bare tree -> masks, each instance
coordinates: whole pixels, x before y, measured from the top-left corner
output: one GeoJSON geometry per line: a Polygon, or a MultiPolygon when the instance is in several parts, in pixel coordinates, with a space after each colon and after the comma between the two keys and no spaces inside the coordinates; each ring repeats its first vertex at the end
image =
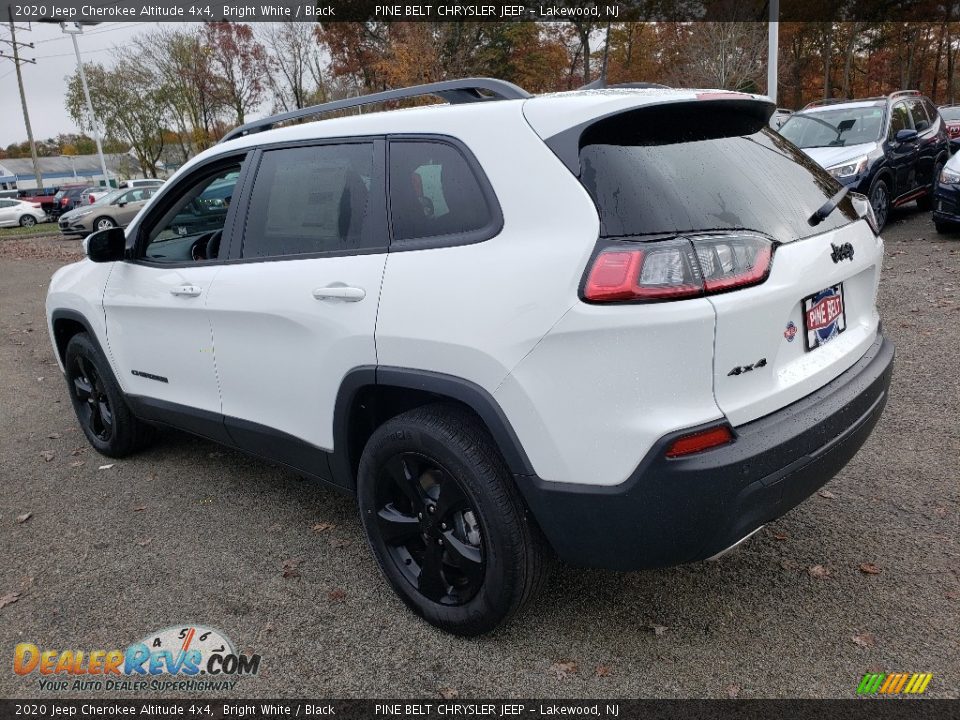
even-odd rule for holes
{"type": "Polygon", "coordinates": [[[701,22],[692,24],[687,28],[691,35],[691,46],[697,48],[697,52],[685,54],[679,74],[685,84],[696,86],[739,90],[752,88],[764,73],[766,54],[766,28],[762,23],[742,22],[701,22]]]}
{"type": "Polygon", "coordinates": [[[266,51],[263,61],[263,73],[272,95],[275,111],[285,111],[302,108],[316,102],[323,102],[327,96],[324,78],[324,66],[320,53],[314,25],[308,23],[285,22],[267,24],[258,29],[259,39],[266,51]]]}

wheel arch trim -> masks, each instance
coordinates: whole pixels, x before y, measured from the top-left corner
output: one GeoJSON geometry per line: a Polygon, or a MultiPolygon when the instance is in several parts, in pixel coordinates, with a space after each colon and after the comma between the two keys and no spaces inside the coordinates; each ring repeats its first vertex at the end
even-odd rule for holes
{"type": "Polygon", "coordinates": [[[343,377],[337,396],[334,411],[334,452],[331,458],[331,469],[335,477],[342,479],[349,478],[351,486],[355,480],[350,462],[351,452],[349,437],[351,414],[358,392],[367,387],[406,389],[425,392],[461,403],[475,412],[486,426],[513,475],[534,475],[535,471],[520,441],[502,408],[488,391],[474,382],[455,376],[437,372],[400,367],[371,365],[353,368],[343,377]]]}

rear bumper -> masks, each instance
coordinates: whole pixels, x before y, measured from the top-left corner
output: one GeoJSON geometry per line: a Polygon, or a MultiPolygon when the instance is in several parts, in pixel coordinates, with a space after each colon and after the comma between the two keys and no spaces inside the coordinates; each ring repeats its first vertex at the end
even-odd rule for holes
{"type": "Polygon", "coordinates": [[[783,515],[825,484],[855,455],[872,431],[885,405],[893,368],[894,346],[878,334],[877,340],[854,366],[808,397],[763,418],[735,428],[736,442],[684,458],[666,459],[664,450],[675,438],[691,429],[660,438],[627,482],[611,487],[547,482],[526,476],[516,478],[531,510],[559,557],[576,565],[626,570],[668,566],[711,558],[766,523],[783,515]]]}

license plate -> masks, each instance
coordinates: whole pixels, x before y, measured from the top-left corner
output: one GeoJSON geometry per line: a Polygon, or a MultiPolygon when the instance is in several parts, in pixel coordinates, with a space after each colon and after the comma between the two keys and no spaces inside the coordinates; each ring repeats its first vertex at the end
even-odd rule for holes
{"type": "Polygon", "coordinates": [[[804,323],[806,334],[806,344],[807,350],[812,350],[828,342],[836,337],[846,329],[845,310],[842,282],[818,292],[804,299],[803,304],[804,323]]]}

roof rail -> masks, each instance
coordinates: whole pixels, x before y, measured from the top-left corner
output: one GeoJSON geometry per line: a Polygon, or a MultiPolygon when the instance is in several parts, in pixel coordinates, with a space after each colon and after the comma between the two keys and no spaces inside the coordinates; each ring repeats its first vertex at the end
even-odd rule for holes
{"type": "Polygon", "coordinates": [[[665,89],[669,89],[670,86],[653,82],[625,82],[621,83],[607,84],[605,78],[601,77],[589,83],[581,86],[576,90],[609,89],[652,89],[656,88],[665,89]]]}
{"type": "Polygon", "coordinates": [[[823,106],[840,103],[852,102],[852,100],[845,98],[828,98],[812,101],[801,108],[801,111],[810,108],[823,106]]]}
{"type": "Polygon", "coordinates": [[[893,92],[888,96],[891,98],[899,96],[919,96],[922,94],[917,90],[902,90],[893,92]]]}
{"type": "Polygon", "coordinates": [[[321,104],[274,115],[239,126],[228,133],[220,140],[221,143],[246,135],[271,129],[279,123],[308,117],[334,111],[379,103],[423,96],[436,95],[451,104],[458,104],[483,101],[531,98],[532,95],[515,84],[502,80],[490,78],[468,78],[437,82],[365,95],[321,104]],[[479,91],[486,91],[490,95],[484,95],[479,91]]]}

